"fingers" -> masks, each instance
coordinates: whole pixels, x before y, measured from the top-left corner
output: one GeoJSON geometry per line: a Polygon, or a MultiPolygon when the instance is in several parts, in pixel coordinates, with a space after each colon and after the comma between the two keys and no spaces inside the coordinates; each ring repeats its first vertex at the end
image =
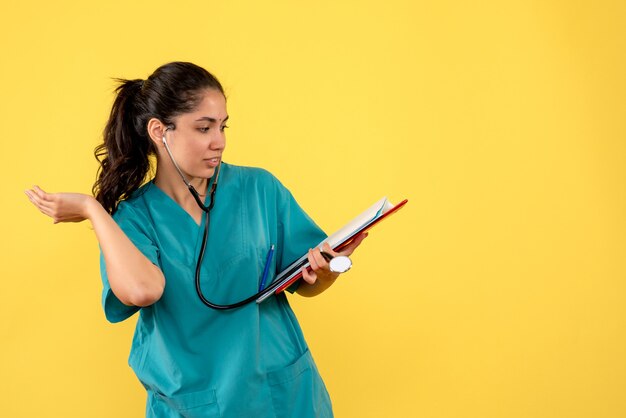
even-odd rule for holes
{"type": "Polygon", "coordinates": [[[325,242],[322,249],[323,251],[333,256],[334,257],[340,254],[334,251],[333,251],[329,244],[326,242],[325,242]]]}
{"type": "Polygon", "coordinates": [[[316,272],[321,269],[329,269],[328,263],[324,257],[323,257],[319,248],[309,249],[308,258],[310,264],[312,269],[316,272]]]}
{"type": "Polygon", "coordinates": [[[31,190],[26,190],[25,193],[28,197],[31,202],[32,203],[39,209],[41,210],[47,206],[43,204],[43,203],[42,199],[40,197],[35,191],[31,190]]]}
{"type": "Polygon", "coordinates": [[[326,260],[321,254],[319,247],[314,249],[309,249],[307,257],[310,265],[310,270],[305,267],[302,270],[303,279],[310,284],[314,284],[317,280],[318,276],[318,272],[325,270],[329,270],[328,262],[326,260]]]}
{"type": "Polygon", "coordinates": [[[48,216],[53,218],[53,212],[52,208],[46,206],[41,203],[40,202],[37,197],[33,196],[30,192],[25,192],[31,202],[39,211],[48,216]]]}
{"type": "Polygon", "coordinates": [[[25,191],[33,203],[35,203],[41,206],[51,207],[53,203],[53,196],[45,192],[37,186],[33,186],[33,188],[27,191],[25,191]]]}
{"type": "Polygon", "coordinates": [[[333,283],[335,279],[339,276],[339,273],[330,271],[329,263],[322,254],[322,250],[326,253],[330,254],[333,257],[339,254],[334,252],[326,242],[321,249],[317,247],[313,249],[309,249],[307,256],[310,266],[310,270],[305,267],[302,270],[302,277],[304,281],[311,285],[317,282],[324,283],[326,288],[333,283]]]}
{"type": "Polygon", "coordinates": [[[302,272],[302,276],[303,280],[309,284],[311,284],[311,285],[315,283],[317,279],[317,275],[314,271],[310,271],[305,267],[304,266],[301,270],[302,272]]]}
{"type": "Polygon", "coordinates": [[[25,190],[24,192],[32,203],[34,204],[36,203],[33,196],[32,196],[30,191],[29,190],[25,190]]]}
{"type": "Polygon", "coordinates": [[[39,186],[35,185],[32,190],[43,202],[51,202],[52,200],[51,195],[42,190],[39,186]]]}
{"type": "Polygon", "coordinates": [[[366,233],[361,233],[358,235],[338,254],[343,255],[350,256],[354,251],[362,242],[368,235],[367,231],[366,233]]]}
{"type": "Polygon", "coordinates": [[[50,195],[37,186],[33,186],[33,188],[29,190],[25,190],[25,193],[33,205],[36,206],[38,210],[47,216],[52,217],[55,223],[59,221],[55,218],[54,203],[50,195]]]}

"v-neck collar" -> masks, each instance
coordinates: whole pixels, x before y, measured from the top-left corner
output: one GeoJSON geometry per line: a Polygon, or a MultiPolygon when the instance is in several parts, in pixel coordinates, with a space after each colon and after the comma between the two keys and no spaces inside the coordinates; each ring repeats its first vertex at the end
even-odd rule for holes
{"type": "MultiPolygon", "coordinates": [[[[170,206],[175,207],[177,211],[181,212],[194,224],[196,228],[200,228],[204,226],[206,216],[204,210],[201,215],[200,223],[197,223],[193,216],[188,212],[177,202],[169,195],[158,186],[156,184],[153,178],[150,182],[150,188],[155,189],[157,194],[161,196],[161,200],[166,203],[170,206]]],[[[209,194],[206,195],[204,201],[205,206],[208,204],[209,194]]]]}

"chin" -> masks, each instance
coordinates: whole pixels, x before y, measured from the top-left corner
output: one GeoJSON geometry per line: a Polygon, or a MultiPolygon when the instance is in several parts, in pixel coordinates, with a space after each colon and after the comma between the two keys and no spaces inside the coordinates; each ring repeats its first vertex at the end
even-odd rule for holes
{"type": "Polygon", "coordinates": [[[212,168],[212,169],[203,170],[203,171],[198,174],[201,174],[197,177],[206,178],[210,178],[215,174],[217,170],[212,168]]]}

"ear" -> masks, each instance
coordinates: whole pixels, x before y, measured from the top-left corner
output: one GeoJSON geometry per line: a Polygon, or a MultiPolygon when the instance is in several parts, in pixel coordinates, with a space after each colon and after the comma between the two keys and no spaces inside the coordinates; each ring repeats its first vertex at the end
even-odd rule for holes
{"type": "Polygon", "coordinates": [[[156,144],[154,145],[158,147],[163,145],[163,137],[165,133],[166,129],[166,125],[157,118],[151,118],[148,122],[147,127],[147,131],[149,135],[151,140],[156,144]]]}

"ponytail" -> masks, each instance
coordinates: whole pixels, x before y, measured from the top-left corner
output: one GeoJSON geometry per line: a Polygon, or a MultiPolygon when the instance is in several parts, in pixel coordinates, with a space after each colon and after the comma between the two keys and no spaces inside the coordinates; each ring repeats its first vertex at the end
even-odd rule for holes
{"type": "Polygon", "coordinates": [[[154,147],[146,131],[147,121],[141,101],[141,92],[144,81],[139,79],[133,80],[116,79],[120,84],[115,91],[117,96],[112,107],[109,119],[104,130],[104,142],[97,147],[94,152],[96,158],[100,163],[96,181],[92,190],[99,203],[111,214],[115,212],[119,201],[127,198],[143,184],[150,168],[149,155],[154,153],[154,147]]]}

